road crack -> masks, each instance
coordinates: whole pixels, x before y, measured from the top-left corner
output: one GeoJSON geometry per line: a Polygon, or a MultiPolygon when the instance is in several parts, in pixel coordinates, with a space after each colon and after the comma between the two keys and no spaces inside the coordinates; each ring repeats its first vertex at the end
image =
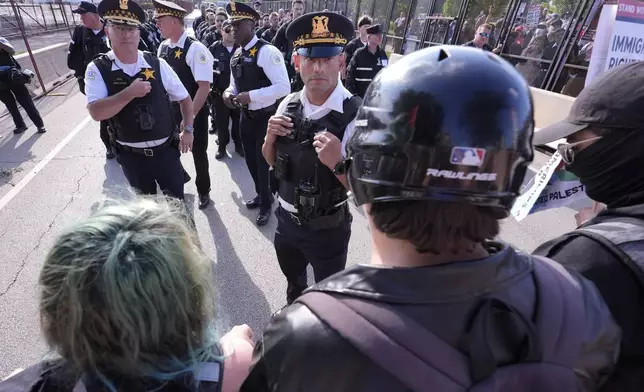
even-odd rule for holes
{"type": "MultiPolygon", "coordinates": [[[[89,173],[88,167],[84,167],[84,172],[77,181],[76,188],[72,193],[69,200],[62,209],[58,211],[47,228],[40,236],[37,240],[35,245],[32,249],[28,251],[24,258],[21,260],[19,269],[15,274],[12,280],[4,291],[0,293],[0,298],[7,294],[17,281],[21,273],[25,267],[27,261],[33,252],[37,250],[40,246],[43,238],[50,232],[57,219],[73,202],[77,194],[80,190],[81,182],[89,173]]],[[[6,234],[7,230],[0,238],[6,234]]]]}

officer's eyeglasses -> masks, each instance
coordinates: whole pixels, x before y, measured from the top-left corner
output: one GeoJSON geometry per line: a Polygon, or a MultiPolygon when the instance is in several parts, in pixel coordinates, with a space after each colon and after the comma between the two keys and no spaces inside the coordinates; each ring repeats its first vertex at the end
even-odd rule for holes
{"type": "Polygon", "coordinates": [[[224,28],[223,31],[224,33],[229,34],[231,33],[232,29],[231,27],[226,27],[228,28],[224,28]]]}
{"type": "Polygon", "coordinates": [[[582,145],[586,143],[598,140],[602,138],[601,136],[583,140],[578,142],[561,144],[557,145],[557,150],[562,157],[563,162],[568,165],[573,163],[575,155],[575,147],[582,145]]]}

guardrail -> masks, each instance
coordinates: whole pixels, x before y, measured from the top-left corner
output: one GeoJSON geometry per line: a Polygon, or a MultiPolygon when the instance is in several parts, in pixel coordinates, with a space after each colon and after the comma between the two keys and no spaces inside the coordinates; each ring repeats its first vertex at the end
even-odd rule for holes
{"type": "MultiPolygon", "coordinates": [[[[67,68],[67,56],[68,42],[63,42],[32,51],[32,53],[37,64],[40,75],[45,86],[46,91],[50,91],[51,88],[63,82],[73,76],[73,72],[67,68]]],[[[23,68],[34,70],[34,66],[28,53],[24,53],[15,57],[23,68]]],[[[27,87],[34,96],[39,96],[43,94],[42,87],[35,78],[27,87]]]]}

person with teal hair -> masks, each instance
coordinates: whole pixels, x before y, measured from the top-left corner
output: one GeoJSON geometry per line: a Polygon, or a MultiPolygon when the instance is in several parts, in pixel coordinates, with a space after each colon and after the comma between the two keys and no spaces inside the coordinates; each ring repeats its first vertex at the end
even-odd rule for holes
{"type": "Polygon", "coordinates": [[[181,201],[138,199],[131,202],[107,206],[61,234],[48,254],[39,277],[41,328],[48,345],[60,358],[41,362],[0,383],[0,391],[76,392],[193,391],[237,391],[247,374],[253,349],[252,332],[247,325],[237,326],[218,341],[214,331],[215,313],[211,264],[197,245],[196,233],[189,227],[181,201]]]}

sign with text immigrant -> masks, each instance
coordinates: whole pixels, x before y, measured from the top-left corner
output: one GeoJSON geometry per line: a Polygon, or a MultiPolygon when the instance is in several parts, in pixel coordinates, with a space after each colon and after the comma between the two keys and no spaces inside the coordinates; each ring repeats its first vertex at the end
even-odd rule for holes
{"type": "Polygon", "coordinates": [[[605,65],[605,70],[609,70],[619,65],[644,60],[644,2],[633,0],[619,0],[611,38],[609,44],[607,59],[605,65]]]}

